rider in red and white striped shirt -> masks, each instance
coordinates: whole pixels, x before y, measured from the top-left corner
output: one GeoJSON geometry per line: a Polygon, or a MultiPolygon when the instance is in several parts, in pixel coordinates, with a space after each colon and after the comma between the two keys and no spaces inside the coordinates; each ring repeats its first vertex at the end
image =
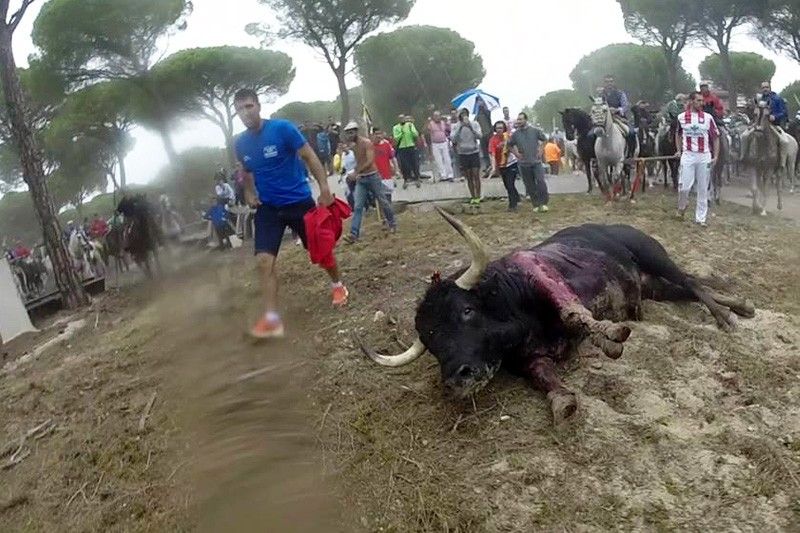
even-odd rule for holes
{"type": "Polygon", "coordinates": [[[682,219],[688,203],[689,192],[697,181],[697,201],[695,217],[695,222],[705,227],[708,207],[708,194],[710,170],[719,153],[719,131],[712,115],[703,111],[704,100],[702,94],[698,92],[692,92],[689,98],[689,104],[684,112],[678,116],[678,128],[676,142],[678,149],[677,155],[681,155],[681,174],[679,184],[678,214],[682,219]]]}

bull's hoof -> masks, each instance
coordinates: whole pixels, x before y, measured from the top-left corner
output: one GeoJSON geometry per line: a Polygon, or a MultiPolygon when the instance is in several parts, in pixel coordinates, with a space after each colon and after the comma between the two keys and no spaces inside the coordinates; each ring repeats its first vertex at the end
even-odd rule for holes
{"type": "Polygon", "coordinates": [[[569,420],[577,411],[577,399],[575,394],[569,391],[563,390],[558,391],[552,391],[547,394],[553,416],[554,425],[558,425],[569,420]]]}
{"type": "Polygon", "coordinates": [[[735,313],[725,312],[717,312],[713,313],[719,327],[725,332],[730,333],[735,329],[737,324],[736,317],[735,313]]]}
{"type": "Polygon", "coordinates": [[[742,302],[738,302],[737,305],[731,307],[731,310],[738,315],[747,318],[751,318],[755,317],[755,307],[753,303],[749,300],[743,300],[742,302]]]}
{"type": "Polygon", "coordinates": [[[618,359],[622,354],[625,346],[620,342],[616,342],[608,339],[605,335],[597,333],[591,336],[591,340],[594,345],[601,349],[606,356],[612,359],[618,359]]]}
{"type": "Polygon", "coordinates": [[[631,333],[631,328],[623,324],[620,324],[607,321],[603,321],[602,323],[604,331],[602,332],[611,340],[620,343],[625,342],[629,337],[631,333]]]}

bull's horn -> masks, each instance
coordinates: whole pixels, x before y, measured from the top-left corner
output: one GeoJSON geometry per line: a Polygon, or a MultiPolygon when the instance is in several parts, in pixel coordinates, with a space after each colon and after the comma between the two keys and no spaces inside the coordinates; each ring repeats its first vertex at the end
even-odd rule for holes
{"type": "Polygon", "coordinates": [[[444,210],[437,206],[436,210],[446,221],[458,231],[468,244],[471,250],[473,257],[470,267],[456,281],[456,285],[465,290],[470,290],[477,284],[481,276],[488,266],[489,260],[489,255],[484,245],[475,233],[465,224],[444,210]]]}
{"type": "Polygon", "coordinates": [[[398,367],[406,365],[412,362],[425,353],[427,347],[417,338],[410,348],[401,354],[394,356],[387,356],[379,354],[366,345],[357,335],[356,340],[363,353],[377,363],[383,366],[390,367],[398,367]]]}

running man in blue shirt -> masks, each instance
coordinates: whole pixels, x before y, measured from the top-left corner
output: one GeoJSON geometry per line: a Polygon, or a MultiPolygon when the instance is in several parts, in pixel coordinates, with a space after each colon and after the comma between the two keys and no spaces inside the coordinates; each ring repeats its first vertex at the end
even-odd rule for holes
{"type": "MultiPolygon", "coordinates": [[[[297,232],[305,247],[307,243],[303,216],[315,206],[306,171],[306,164],[319,184],[320,192],[318,203],[327,206],[334,202],[322,164],[299,130],[290,122],[280,119],[263,120],[260,115],[261,107],[256,93],[249,89],[242,89],[234,96],[234,108],[247,130],[238,136],[235,143],[236,153],[245,173],[244,192],[246,202],[257,210],[255,216],[255,254],[262,276],[266,312],[251,329],[250,334],[257,338],[283,337],[284,329],[278,310],[278,280],[276,260],[286,226],[297,232]]],[[[348,292],[340,279],[338,267],[327,270],[331,280],[333,305],[340,306],[347,304],[348,292]]]]}

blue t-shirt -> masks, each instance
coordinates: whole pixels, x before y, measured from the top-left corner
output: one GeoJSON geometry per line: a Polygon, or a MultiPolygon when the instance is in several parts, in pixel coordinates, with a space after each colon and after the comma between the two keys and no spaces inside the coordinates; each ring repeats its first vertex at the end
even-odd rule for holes
{"type": "Polygon", "coordinates": [[[223,205],[218,203],[209,208],[204,217],[204,218],[211,221],[215,227],[219,228],[223,228],[226,224],[226,211],[223,205]]]}
{"type": "Polygon", "coordinates": [[[263,120],[260,132],[254,133],[248,130],[238,136],[235,144],[237,157],[246,171],[253,174],[256,189],[262,203],[274,206],[283,206],[302,202],[312,198],[311,188],[308,182],[305,165],[297,152],[306,144],[306,140],[300,132],[291,122],[281,119],[263,120]]]}

